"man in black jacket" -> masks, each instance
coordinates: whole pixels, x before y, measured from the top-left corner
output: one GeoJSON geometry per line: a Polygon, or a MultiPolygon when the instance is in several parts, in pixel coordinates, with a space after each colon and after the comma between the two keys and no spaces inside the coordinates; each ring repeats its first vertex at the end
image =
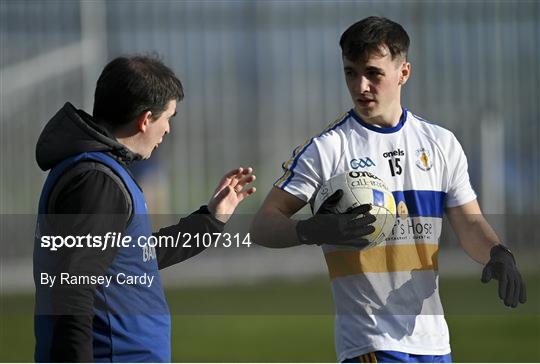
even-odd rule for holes
{"type": "MultiPolygon", "coordinates": [[[[182,85],[171,70],[155,58],[142,56],[116,58],[107,65],[99,78],[95,93],[93,117],[67,103],[46,125],[37,143],[36,158],[41,169],[50,171],[41,194],[34,252],[34,277],[36,288],[35,330],[36,342],[35,361],[89,362],[94,361],[170,361],[170,318],[158,270],[190,258],[205,249],[201,246],[183,248],[181,242],[175,246],[154,246],[144,243],[152,233],[143,194],[127,167],[133,161],[148,158],[170,130],[170,119],[176,115],[176,104],[184,97],[182,85]],[[130,243],[120,244],[111,237],[123,237],[130,243]],[[126,277],[132,277],[137,283],[126,284],[126,277]]],[[[223,177],[207,205],[173,225],[162,229],[152,235],[158,237],[222,232],[225,224],[240,202],[256,190],[248,184],[256,180],[251,168],[236,168],[223,177]]]]}

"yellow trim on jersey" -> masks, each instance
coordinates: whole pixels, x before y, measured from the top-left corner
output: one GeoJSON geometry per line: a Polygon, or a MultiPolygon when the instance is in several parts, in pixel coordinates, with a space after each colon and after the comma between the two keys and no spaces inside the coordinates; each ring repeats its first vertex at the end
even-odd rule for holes
{"type": "MultiPolygon", "coordinates": [[[[305,140],[304,143],[297,147],[293,152],[292,156],[284,163],[283,168],[287,170],[284,174],[274,185],[279,187],[283,182],[285,182],[292,172],[291,173],[290,167],[295,159],[304,149],[315,137],[312,137],[305,140]]],[[[345,119],[345,116],[348,115],[348,112],[344,112],[335,120],[326,126],[321,133],[316,136],[319,136],[323,134],[345,119]]]]}
{"type": "Polygon", "coordinates": [[[374,352],[370,352],[372,353],[362,354],[355,358],[353,359],[357,359],[360,363],[377,363],[377,360],[374,352]]]}
{"type": "Polygon", "coordinates": [[[427,244],[423,242],[415,244],[410,244],[378,246],[359,251],[355,251],[343,250],[326,253],[325,257],[331,279],[357,274],[407,271],[418,270],[438,270],[438,264],[437,258],[439,248],[438,244],[427,244]]]}
{"type": "Polygon", "coordinates": [[[275,186],[279,186],[288,178],[291,173],[291,171],[287,169],[287,170],[283,176],[275,183],[275,186]]]}

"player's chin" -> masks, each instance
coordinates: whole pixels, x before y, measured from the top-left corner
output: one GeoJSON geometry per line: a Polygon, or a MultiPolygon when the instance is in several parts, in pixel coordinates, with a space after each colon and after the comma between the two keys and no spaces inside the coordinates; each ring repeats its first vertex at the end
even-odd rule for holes
{"type": "Polygon", "coordinates": [[[372,117],[377,114],[376,113],[376,103],[374,102],[365,103],[365,102],[359,103],[361,102],[357,102],[355,106],[356,106],[356,110],[358,114],[362,117],[368,118],[372,117]]]}

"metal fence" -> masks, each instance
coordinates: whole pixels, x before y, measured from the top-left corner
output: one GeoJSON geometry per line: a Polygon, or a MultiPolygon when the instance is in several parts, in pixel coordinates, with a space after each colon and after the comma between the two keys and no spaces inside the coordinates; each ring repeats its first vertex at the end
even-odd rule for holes
{"type": "Polygon", "coordinates": [[[233,166],[250,164],[258,170],[260,193],[242,209],[254,212],[279,172],[280,164],[295,146],[318,131],[351,105],[342,75],[338,42],[340,34],[348,25],[368,15],[386,16],[403,24],[412,39],[410,57],[413,67],[412,77],[404,90],[404,104],[416,113],[454,131],[469,156],[471,177],[480,195],[480,200],[490,206],[485,189],[494,184],[484,165],[499,167],[501,199],[494,210],[515,213],[540,211],[540,153],[538,149],[540,12],[538,1],[425,2],[223,1],[5,1],[1,3],[2,58],[1,63],[2,119],[1,188],[3,213],[29,213],[34,211],[44,174],[37,167],[34,160],[35,141],[44,124],[64,102],[69,100],[79,107],[91,110],[93,89],[102,67],[113,57],[126,53],[157,52],[174,69],[184,83],[186,96],[165,147],[150,164],[151,178],[143,180],[154,212],[187,212],[205,201],[220,175],[233,166]],[[498,139],[490,142],[492,148],[482,149],[482,130],[501,129],[498,139]]]}

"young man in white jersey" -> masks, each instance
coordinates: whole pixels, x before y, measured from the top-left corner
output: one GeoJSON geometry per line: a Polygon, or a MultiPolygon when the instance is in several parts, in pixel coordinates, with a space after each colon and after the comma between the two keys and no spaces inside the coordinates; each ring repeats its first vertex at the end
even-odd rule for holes
{"type": "Polygon", "coordinates": [[[346,81],[354,106],[319,134],[295,149],[290,160],[283,164],[284,174],[276,182],[253,221],[252,236],[259,245],[276,248],[307,244],[321,244],[329,271],[336,310],[335,339],[338,362],[447,362],[451,361],[448,330],[439,298],[437,256],[442,216],[446,213],[463,247],[472,258],[485,266],[482,277],[483,283],[495,278],[499,283],[499,295],[505,305],[513,307],[526,301],[525,287],[512,254],[501,242],[482,214],[469,180],[466,157],[460,144],[450,131],[424,121],[401,106],[401,90],[411,74],[411,66],[407,59],[409,38],[402,26],[385,18],[370,17],[354,24],[342,34],[340,43],[346,81]],[[363,250],[367,242],[361,238],[374,230],[370,224],[376,219],[369,214],[370,205],[363,205],[343,215],[332,214],[333,207],[342,196],[341,190],[329,197],[315,216],[305,220],[295,220],[290,217],[312,200],[322,183],[333,176],[351,170],[371,172],[385,181],[395,198],[399,215],[391,237],[381,245],[363,250]]]}

